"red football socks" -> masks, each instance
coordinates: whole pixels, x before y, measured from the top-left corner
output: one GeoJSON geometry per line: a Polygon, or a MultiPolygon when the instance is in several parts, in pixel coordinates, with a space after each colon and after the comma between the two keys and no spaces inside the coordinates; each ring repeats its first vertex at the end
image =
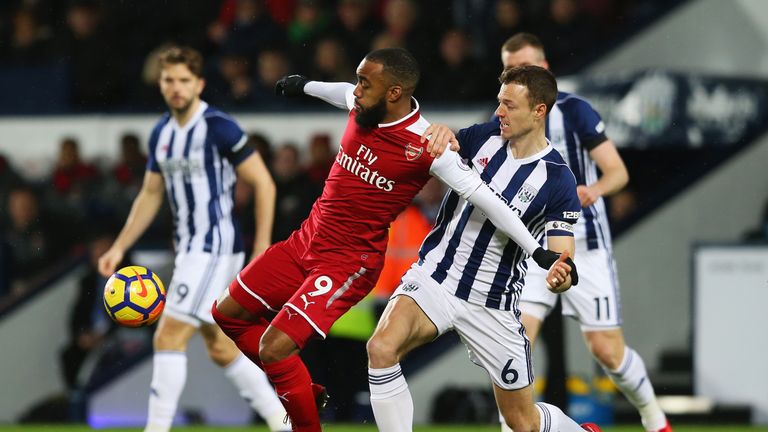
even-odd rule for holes
{"type": "Polygon", "coordinates": [[[298,355],[293,355],[276,362],[264,364],[264,370],[275,387],[277,393],[291,420],[295,432],[321,432],[321,426],[310,376],[306,367],[298,355]]]}

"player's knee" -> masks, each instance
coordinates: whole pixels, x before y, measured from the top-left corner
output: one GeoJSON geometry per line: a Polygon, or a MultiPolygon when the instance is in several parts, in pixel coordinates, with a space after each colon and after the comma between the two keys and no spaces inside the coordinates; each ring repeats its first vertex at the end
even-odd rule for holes
{"type": "Polygon", "coordinates": [[[156,351],[184,351],[186,348],[186,341],[181,338],[180,335],[173,331],[160,327],[155,332],[153,336],[153,346],[156,351]]]}
{"type": "Polygon", "coordinates": [[[623,354],[624,350],[622,346],[620,350],[612,344],[605,341],[596,341],[590,345],[590,349],[595,359],[605,368],[609,370],[615,370],[619,368],[623,359],[623,354]]]}
{"type": "Polygon", "coordinates": [[[221,341],[215,341],[208,344],[207,349],[209,357],[215,364],[221,367],[224,367],[234,361],[238,355],[237,349],[232,346],[221,341]]]}
{"type": "Polygon", "coordinates": [[[271,333],[265,333],[261,338],[259,344],[259,357],[263,363],[270,363],[279,361],[291,356],[293,346],[289,346],[280,338],[271,333]]]}
{"type": "Polygon", "coordinates": [[[367,343],[366,347],[370,366],[374,368],[384,368],[392,366],[398,362],[397,349],[396,344],[392,343],[380,335],[374,334],[367,343]]]}

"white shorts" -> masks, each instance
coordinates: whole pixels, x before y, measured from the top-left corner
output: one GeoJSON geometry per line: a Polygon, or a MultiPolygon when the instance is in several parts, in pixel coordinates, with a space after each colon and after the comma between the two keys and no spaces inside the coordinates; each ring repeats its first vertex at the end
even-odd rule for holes
{"type": "Polygon", "coordinates": [[[201,252],[190,252],[177,255],[172,279],[168,289],[166,305],[164,313],[174,318],[188,323],[198,327],[203,323],[214,324],[211,312],[211,308],[214,302],[228,286],[242,268],[244,263],[244,253],[240,253],[228,255],[217,255],[201,252]]]}
{"type": "MultiPolygon", "coordinates": [[[[607,249],[596,249],[589,251],[577,251],[575,261],[579,276],[579,284],[559,295],[562,299],[563,315],[570,316],[578,320],[583,331],[602,330],[620,327],[622,323],[619,288],[615,262],[607,249]]],[[[520,309],[525,313],[543,320],[557,302],[558,295],[549,291],[545,283],[546,272],[529,259],[528,268],[520,300],[520,309]]]]}
{"type": "Polygon", "coordinates": [[[400,285],[392,295],[392,298],[402,295],[412,298],[436,326],[440,335],[454,329],[467,348],[470,360],[487,371],[492,381],[502,389],[509,390],[524,388],[533,382],[533,366],[531,362],[531,344],[525,335],[523,327],[513,311],[496,310],[469,303],[453,295],[417,267],[412,267],[403,277],[400,285]]]}

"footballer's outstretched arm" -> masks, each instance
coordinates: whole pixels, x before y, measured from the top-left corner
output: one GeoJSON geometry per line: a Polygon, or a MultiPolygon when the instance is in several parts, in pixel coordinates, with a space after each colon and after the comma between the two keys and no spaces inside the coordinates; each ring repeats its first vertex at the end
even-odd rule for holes
{"type": "Polygon", "coordinates": [[[277,95],[288,97],[296,97],[306,94],[322,100],[338,108],[348,110],[352,108],[352,92],[354,89],[354,85],[346,82],[334,82],[334,83],[315,81],[310,81],[307,77],[300,75],[290,75],[282,78],[275,84],[275,91],[277,95]]]}
{"type": "MultiPolygon", "coordinates": [[[[515,212],[506,205],[487,184],[482,181],[479,175],[466,164],[455,151],[447,149],[441,157],[433,160],[430,170],[431,174],[438,178],[464,198],[486,214],[488,218],[497,228],[523,248],[527,253],[531,255],[539,266],[548,270],[558,260],[558,253],[543,249],[531,234],[515,212]]],[[[577,284],[576,268],[571,259],[566,259],[567,263],[571,268],[573,284],[577,284]]]]}

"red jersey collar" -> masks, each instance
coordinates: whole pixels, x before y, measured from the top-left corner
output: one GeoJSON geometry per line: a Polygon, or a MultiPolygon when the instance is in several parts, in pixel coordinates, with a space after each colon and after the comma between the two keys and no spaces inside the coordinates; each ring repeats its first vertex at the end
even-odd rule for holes
{"type": "Polygon", "coordinates": [[[413,108],[411,112],[405,116],[400,119],[393,122],[382,124],[378,124],[378,128],[383,129],[398,129],[407,127],[416,122],[420,118],[419,111],[419,106],[418,102],[415,98],[411,97],[412,104],[413,108]]]}

